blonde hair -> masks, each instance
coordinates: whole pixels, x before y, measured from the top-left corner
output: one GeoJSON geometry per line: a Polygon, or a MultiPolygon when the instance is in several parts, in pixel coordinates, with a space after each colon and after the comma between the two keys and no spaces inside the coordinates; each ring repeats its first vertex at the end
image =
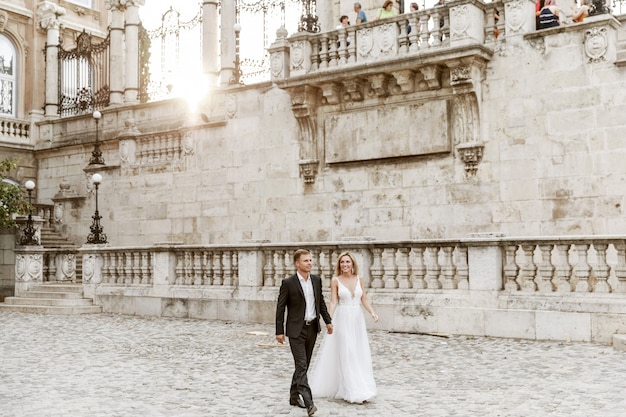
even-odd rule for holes
{"type": "Polygon", "coordinates": [[[335,271],[335,276],[338,276],[337,277],[341,275],[341,269],[340,264],[341,260],[344,256],[348,256],[351,260],[353,264],[353,273],[354,275],[358,275],[358,265],[354,257],[351,253],[346,251],[347,252],[342,252],[338,257],[336,266],[335,271]]]}

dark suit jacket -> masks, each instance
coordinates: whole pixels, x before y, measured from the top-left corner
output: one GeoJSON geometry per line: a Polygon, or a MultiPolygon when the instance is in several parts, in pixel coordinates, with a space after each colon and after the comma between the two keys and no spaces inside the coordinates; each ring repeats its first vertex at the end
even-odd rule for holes
{"type": "MultiPolygon", "coordinates": [[[[276,314],[276,335],[284,334],[288,337],[298,337],[303,329],[306,304],[303,290],[296,273],[282,281],[278,298],[276,314]],[[286,334],[284,329],[285,316],[285,309],[287,309],[286,334]]],[[[316,316],[314,324],[318,333],[320,329],[319,319],[321,315],[327,325],[332,322],[322,293],[322,283],[320,277],[312,274],[309,275],[312,282],[315,300],[316,316]]]]}

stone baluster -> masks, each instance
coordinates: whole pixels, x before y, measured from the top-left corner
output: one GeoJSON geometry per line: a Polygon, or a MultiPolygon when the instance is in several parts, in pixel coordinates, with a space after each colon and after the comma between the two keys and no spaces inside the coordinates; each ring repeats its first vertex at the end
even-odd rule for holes
{"type": "Polygon", "coordinates": [[[338,57],[339,55],[338,62],[340,66],[346,65],[348,61],[348,56],[347,33],[346,28],[338,29],[338,57]]]}
{"type": "Polygon", "coordinates": [[[202,268],[202,253],[194,250],[193,255],[193,285],[202,285],[202,277],[203,273],[202,268]]]}
{"type": "Polygon", "coordinates": [[[286,269],[285,258],[286,250],[275,250],[275,258],[276,260],[274,270],[274,282],[278,284],[286,277],[286,269]]]}
{"type": "Polygon", "coordinates": [[[453,262],[453,255],[454,247],[450,246],[443,246],[442,249],[443,254],[442,265],[442,270],[441,268],[443,279],[442,288],[447,289],[456,289],[455,281],[454,281],[456,273],[456,268],[453,262]]]}
{"type": "Polygon", "coordinates": [[[339,38],[335,36],[328,36],[329,46],[329,68],[337,67],[339,62],[339,45],[338,47],[339,38]]]}
{"type": "Polygon", "coordinates": [[[114,252],[111,258],[113,262],[111,263],[112,273],[112,283],[119,284],[123,283],[123,278],[121,269],[122,267],[122,261],[120,253],[114,252]]]}
{"type": "Polygon", "coordinates": [[[596,252],[596,264],[593,269],[597,281],[595,285],[594,292],[599,293],[608,293],[612,291],[607,281],[610,274],[610,267],[607,262],[606,257],[606,252],[609,244],[601,243],[594,243],[594,248],[596,252]]]}
{"type": "Polygon", "coordinates": [[[185,285],[192,285],[194,281],[194,264],[193,266],[194,255],[192,251],[186,251],[185,254],[185,285]]]}
{"type": "Polygon", "coordinates": [[[111,283],[111,278],[109,264],[110,266],[110,253],[108,252],[103,252],[102,255],[102,282],[105,283],[111,283]]]}
{"type": "Polygon", "coordinates": [[[617,263],[614,270],[616,277],[618,281],[617,286],[614,290],[614,292],[621,293],[626,293],[626,241],[620,241],[616,243],[615,242],[614,246],[617,253],[617,263]]]}
{"type": "Polygon", "coordinates": [[[518,291],[520,288],[517,278],[519,270],[519,267],[516,261],[516,253],[519,247],[515,244],[507,244],[505,247],[505,261],[504,274],[506,278],[506,282],[504,288],[508,291],[518,291]]]}
{"type": "Polygon", "coordinates": [[[310,71],[314,72],[320,69],[320,52],[321,46],[320,39],[321,38],[317,37],[313,39],[311,44],[309,44],[310,62],[310,71]]]}
{"type": "Polygon", "coordinates": [[[411,271],[409,262],[409,258],[411,249],[407,247],[402,247],[398,249],[398,260],[397,264],[398,274],[398,288],[411,288],[411,282],[409,279],[411,271]]]}
{"type": "Polygon", "coordinates": [[[328,288],[330,285],[330,281],[334,274],[334,270],[333,266],[337,263],[333,260],[333,256],[338,256],[331,250],[324,250],[324,262],[321,269],[324,276],[324,288],[328,288]]]}
{"type": "Polygon", "coordinates": [[[140,252],[132,252],[130,256],[131,266],[131,284],[141,284],[141,277],[140,256],[140,252]]]}
{"type": "Polygon", "coordinates": [[[176,285],[182,285],[184,282],[184,254],[181,252],[176,252],[176,258],[175,277],[175,281],[174,281],[176,285]]]}
{"type": "Polygon", "coordinates": [[[320,49],[320,60],[319,69],[327,69],[329,66],[329,38],[327,34],[322,34],[320,37],[321,48],[320,49]]]}
{"type": "Polygon", "coordinates": [[[443,16],[443,9],[440,7],[435,7],[431,15],[433,22],[433,28],[431,32],[432,34],[432,42],[431,46],[436,47],[440,46],[442,43],[443,32],[442,31],[443,27],[440,26],[440,20],[446,20],[443,16]]]}
{"type": "Polygon", "coordinates": [[[141,284],[153,284],[152,273],[151,274],[152,268],[152,264],[151,260],[152,258],[152,254],[148,252],[141,252],[141,284]]]}
{"type": "Polygon", "coordinates": [[[347,31],[347,35],[351,40],[350,44],[347,47],[347,63],[356,63],[356,56],[357,34],[356,27],[352,26],[348,26],[347,31]]]}
{"type": "Polygon", "coordinates": [[[577,292],[590,292],[591,288],[589,284],[589,280],[591,268],[588,262],[588,250],[590,245],[586,244],[576,244],[575,246],[578,256],[578,260],[576,265],[574,269],[575,275],[578,280],[575,290],[577,292]]]}
{"type": "Polygon", "coordinates": [[[412,254],[413,252],[411,267],[411,275],[410,277],[412,288],[419,289],[425,289],[427,286],[425,280],[426,270],[426,266],[424,260],[424,247],[412,247],[412,254]]]}
{"type": "Polygon", "coordinates": [[[123,255],[123,259],[124,263],[122,268],[124,276],[124,282],[127,286],[128,285],[132,284],[133,280],[132,256],[132,252],[130,253],[124,253],[123,255]]]}
{"type": "Polygon", "coordinates": [[[538,287],[540,292],[548,293],[554,291],[554,287],[552,281],[555,269],[554,265],[553,267],[551,256],[554,245],[552,244],[540,244],[539,246],[542,256],[542,261],[538,268],[539,272],[540,279],[538,287]]]}
{"type": "Polygon", "coordinates": [[[50,277],[55,277],[56,275],[56,256],[52,255],[48,257],[48,267],[47,276],[50,277]]]}
{"type": "Polygon", "coordinates": [[[239,255],[238,251],[234,251],[232,257],[232,275],[233,285],[237,286],[239,282],[239,269],[238,263],[239,255]]]}
{"type": "Polygon", "coordinates": [[[408,19],[402,19],[398,21],[399,27],[398,43],[399,47],[398,52],[399,55],[406,55],[409,50],[409,40],[407,35],[407,31],[408,19]]]}
{"type": "Polygon", "coordinates": [[[562,293],[571,292],[573,289],[572,285],[571,278],[572,267],[569,261],[569,252],[571,245],[569,244],[557,244],[556,246],[559,259],[559,262],[556,268],[556,292],[562,293]]]}
{"type": "Polygon", "coordinates": [[[223,285],[228,286],[232,286],[233,282],[232,263],[231,265],[232,259],[232,252],[227,250],[223,252],[222,260],[223,258],[223,285]]]}
{"type": "Polygon", "coordinates": [[[383,249],[379,248],[373,248],[372,251],[373,260],[370,268],[370,272],[372,279],[371,288],[383,288],[384,284],[382,279],[384,271],[382,261],[382,257],[383,249]]]}
{"type": "Polygon", "coordinates": [[[263,268],[264,277],[264,281],[263,285],[266,287],[272,287],[275,285],[274,274],[274,255],[272,250],[266,250],[262,253],[264,253],[265,264],[263,268]]]}
{"type": "Polygon", "coordinates": [[[212,285],[212,262],[213,256],[211,252],[209,251],[204,251],[203,254],[203,263],[204,269],[203,284],[206,285],[212,285]]]}
{"type": "Polygon", "coordinates": [[[421,40],[420,41],[420,48],[425,49],[430,47],[429,39],[431,35],[431,31],[429,31],[428,26],[431,15],[425,14],[420,16],[420,25],[421,29],[420,36],[421,40]]]}
{"type": "Polygon", "coordinates": [[[221,251],[213,251],[213,285],[219,286],[223,285],[223,272],[221,258],[221,251]]]}
{"type": "Polygon", "coordinates": [[[395,279],[398,273],[398,269],[396,263],[396,256],[397,248],[389,248],[383,250],[383,259],[386,259],[387,262],[383,262],[384,274],[384,288],[391,288],[393,289],[398,288],[398,281],[395,279]],[[385,253],[387,256],[385,257],[385,253]]]}
{"type": "Polygon", "coordinates": [[[427,264],[427,272],[426,276],[427,288],[432,289],[441,289],[443,284],[439,281],[439,277],[441,270],[438,257],[439,253],[439,246],[431,246],[426,249],[429,255],[429,261],[427,264]]]}
{"type": "Polygon", "coordinates": [[[409,52],[417,52],[419,49],[420,24],[420,17],[413,13],[409,17],[408,22],[411,27],[411,31],[408,35],[408,42],[409,46],[408,48],[409,52]]]}
{"type": "Polygon", "coordinates": [[[537,267],[534,262],[534,253],[536,246],[536,244],[526,243],[521,245],[524,257],[523,263],[521,267],[520,275],[521,281],[521,290],[528,292],[533,292],[537,291],[537,285],[535,281],[537,267]]]}
{"type": "Polygon", "coordinates": [[[456,266],[458,282],[457,283],[457,289],[468,290],[469,288],[469,276],[468,253],[468,248],[464,246],[457,246],[457,259],[456,266]]]}

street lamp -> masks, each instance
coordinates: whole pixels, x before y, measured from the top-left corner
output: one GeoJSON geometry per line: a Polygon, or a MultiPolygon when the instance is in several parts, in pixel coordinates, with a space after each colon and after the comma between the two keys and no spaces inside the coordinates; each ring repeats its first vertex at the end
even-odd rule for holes
{"type": "Polygon", "coordinates": [[[302,5],[302,13],[298,27],[298,31],[300,32],[304,31],[314,33],[320,32],[320,27],[318,23],[318,17],[316,14],[316,0],[303,0],[302,5]]]}
{"type": "Polygon", "coordinates": [[[242,73],[240,63],[240,33],[242,28],[239,23],[235,23],[233,27],[235,34],[235,59],[234,63],[235,69],[234,67],[233,75],[229,81],[231,85],[241,84],[241,77],[242,73]]]}
{"type": "Polygon", "coordinates": [[[99,111],[94,111],[92,116],[95,120],[96,126],[96,138],[94,148],[92,155],[89,162],[89,165],[105,165],[104,158],[103,160],[101,149],[100,151],[99,136],[99,120],[102,116],[99,111]]]}
{"type": "Polygon", "coordinates": [[[107,237],[103,232],[103,228],[100,224],[100,219],[103,218],[99,215],[98,206],[98,191],[99,185],[102,180],[102,176],[96,172],[92,177],[92,181],[95,187],[95,197],[96,203],[95,212],[93,216],[92,215],[93,222],[90,228],[91,232],[87,238],[87,243],[94,244],[102,244],[107,243],[107,237]]]}
{"type": "Polygon", "coordinates": [[[36,236],[36,231],[34,227],[32,215],[32,192],[35,188],[35,182],[31,180],[27,180],[25,184],[26,189],[28,193],[29,211],[25,229],[24,228],[23,234],[20,241],[21,245],[39,245],[39,242],[36,236]]]}

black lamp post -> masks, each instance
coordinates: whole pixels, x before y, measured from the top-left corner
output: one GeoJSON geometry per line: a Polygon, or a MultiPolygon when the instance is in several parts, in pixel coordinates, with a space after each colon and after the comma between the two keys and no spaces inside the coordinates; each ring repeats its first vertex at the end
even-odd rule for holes
{"type": "Polygon", "coordinates": [[[94,148],[92,155],[89,162],[89,165],[105,165],[104,158],[103,160],[101,149],[100,151],[99,136],[99,120],[102,116],[99,111],[94,111],[92,115],[95,120],[96,124],[96,138],[94,148]]]}
{"type": "Polygon", "coordinates": [[[92,215],[93,222],[90,228],[91,232],[87,238],[87,243],[94,244],[103,244],[107,243],[107,237],[103,232],[103,228],[100,224],[100,219],[103,218],[99,215],[98,206],[98,191],[99,185],[102,180],[102,176],[96,172],[92,177],[92,181],[95,187],[95,197],[96,203],[95,212],[93,216],[92,215]]]}
{"type": "Polygon", "coordinates": [[[235,54],[234,69],[233,74],[230,80],[229,79],[229,84],[234,85],[241,84],[241,74],[242,76],[240,57],[240,33],[242,28],[240,24],[236,23],[233,27],[235,34],[235,54]]]}
{"type": "Polygon", "coordinates": [[[320,32],[320,27],[318,23],[318,17],[316,14],[316,0],[303,0],[302,9],[302,13],[298,27],[298,31],[300,32],[304,31],[309,32],[316,33],[320,32]]]}
{"type": "Polygon", "coordinates": [[[29,211],[25,229],[24,228],[23,234],[20,241],[21,245],[39,245],[39,242],[36,236],[36,231],[34,227],[32,215],[32,192],[35,188],[35,182],[31,180],[27,180],[25,184],[28,193],[29,211]]]}

